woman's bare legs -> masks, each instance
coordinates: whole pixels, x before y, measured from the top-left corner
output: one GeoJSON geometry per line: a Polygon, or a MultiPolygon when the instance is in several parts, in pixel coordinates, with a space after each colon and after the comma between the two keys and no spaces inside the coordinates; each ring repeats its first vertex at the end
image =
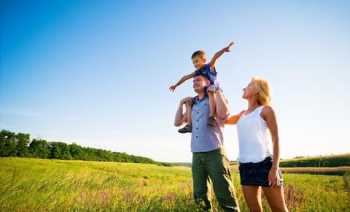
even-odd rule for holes
{"type": "Polygon", "coordinates": [[[285,203],[284,195],[284,191],[283,186],[274,186],[272,187],[263,187],[263,190],[266,197],[270,206],[271,210],[274,212],[288,212],[288,210],[285,203]]]}
{"type": "Polygon", "coordinates": [[[258,186],[246,186],[242,185],[242,188],[245,199],[248,206],[251,212],[262,212],[261,193],[261,188],[258,186]]]}

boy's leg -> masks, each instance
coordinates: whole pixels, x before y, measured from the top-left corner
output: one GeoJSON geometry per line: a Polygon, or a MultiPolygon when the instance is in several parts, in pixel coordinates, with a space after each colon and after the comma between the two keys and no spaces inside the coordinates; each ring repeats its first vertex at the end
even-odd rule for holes
{"type": "Polygon", "coordinates": [[[214,92],[209,91],[208,93],[209,99],[210,114],[208,115],[211,117],[215,117],[216,107],[216,96],[214,92]]]}
{"type": "Polygon", "coordinates": [[[190,102],[186,102],[185,107],[186,107],[186,111],[187,123],[190,125],[192,125],[192,103],[190,102]]]}
{"type": "Polygon", "coordinates": [[[213,86],[213,89],[209,88],[208,90],[209,104],[210,112],[208,122],[208,126],[214,127],[216,123],[216,118],[215,120],[216,112],[216,100],[215,89],[213,86]]]}
{"type": "Polygon", "coordinates": [[[192,104],[194,103],[190,102],[186,102],[185,106],[186,108],[186,115],[185,113],[187,123],[184,127],[178,130],[179,133],[188,133],[192,132],[192,115],[191,117],[192,109],[192,104]]]}

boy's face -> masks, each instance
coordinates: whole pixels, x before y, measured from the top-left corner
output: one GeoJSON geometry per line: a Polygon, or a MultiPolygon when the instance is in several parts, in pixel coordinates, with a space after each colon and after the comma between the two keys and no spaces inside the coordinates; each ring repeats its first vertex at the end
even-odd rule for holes
{"type": "Polygon", "coordinates": [[[206,62],[206,58],[203,56],[197,56],[193,58],[192,59],[193,64],[196,69],[202,68],[205,64],[206,62]]]}

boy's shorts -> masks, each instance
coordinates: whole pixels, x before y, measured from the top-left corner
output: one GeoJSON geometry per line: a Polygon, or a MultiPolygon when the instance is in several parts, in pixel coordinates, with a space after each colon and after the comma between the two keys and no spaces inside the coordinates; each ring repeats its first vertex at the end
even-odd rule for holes
{"type": "Polygon", "coordinates": [[[207,92],[214,91],[212,92],[221,91],[222,92],[223,91],[219,85],[217,84],[212,84],[206,87],[206,92],[207,92]]]}

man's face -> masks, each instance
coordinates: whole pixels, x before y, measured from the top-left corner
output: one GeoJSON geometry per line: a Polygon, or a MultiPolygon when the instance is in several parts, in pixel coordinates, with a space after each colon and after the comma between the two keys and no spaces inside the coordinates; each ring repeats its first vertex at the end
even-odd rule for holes
{"type": "Polygon", "coordinates": [[[201,56],[197,56],[192,59],[193,64],[196,69],[200,69],[201,68],[205,65],[206,61],[205,57],[201,56]]]}
{"type": "Polygon", "coordinates": [[[205,88],[209,83],[209,81],[203,76],[197,76],[193,78],[193,86],[194,90],[196,93],[203,92],[205,88]]]}

